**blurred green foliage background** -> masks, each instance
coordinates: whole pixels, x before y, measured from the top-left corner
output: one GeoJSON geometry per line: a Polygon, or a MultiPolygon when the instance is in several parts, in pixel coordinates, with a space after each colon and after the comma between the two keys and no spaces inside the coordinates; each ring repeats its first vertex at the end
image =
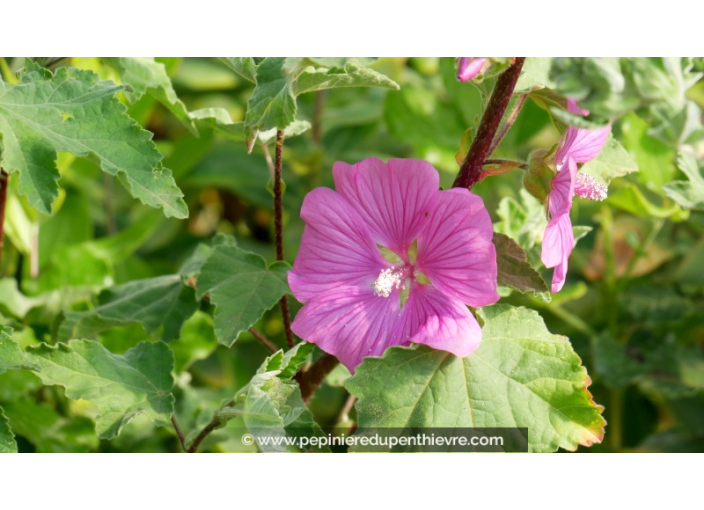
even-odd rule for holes
{"type": "MultiPolygon", "coordinates": [[[[541,297],[504,291],[506,302],[539,310],[551,332],[568,336],[591,374],[594,399],[604,406],[608,425],[604,442],[589,451],[704,451],[704,212],[684,208],[665,193],[664,185],[683,176],[677,165],[677,148],[651,130],[656,121],[633,110],[620,111],[612,132],[638,164],[639,171],[611,182],[608,199],[601,203],[574,200],[573,224],[587,227],[571,258],[567,286],[549,302],[541,297]]],[[[202,126],[198,137],[150,94],[129,105],[129,114],[150,131],[184,195],[191,216],[186,220],[165,218],[161,212],[142,205],[88,159],[60,154],[61,191],[51,216],[32,212],[11,187],[6,224],[7,239],[0,269],[0,322],[14,327],[13,338],[24,347],[42,342],[56,343],[57,326],[66,310],[89,310],[101,289],[143,278],[176,273],[197,248],[218,233],[234,234],[240,247],[274,261],[271,183],[265,148],[258,143],[248,155],[246,145],[202,126]]],[[[334,161],[355,162],[368,157],[426,159],[440,171],[442,186],[450,187],[458,169],[456,157],[464,131],[476,123],[486,101],[481,90],[491,90],[491,77],[478,85],[458,82],[452,58],[382,58],[371,67],[400,84],[400,90],[356,88],[307,93],[298,97],[298,118],[309,121],[313,128],[284,142],[284,237],[286,260],[293,262],[304,225],[298,214],[305,193],[318,186],[333,187],[331,171],[334,161]]],[[[20,451],[179,451],[177,438],[169,427],[157,428],[144,416],[137,417],[112,441],[98,440],[94,431],[95,408],[88,402],[68,400],[59,386],[44,386],[31,371],[17,370],[0,374],[0,403],[16,435],[20,451]]],[[[184,431],[202,429],[222,400],[247,383],[269,352],[247,332],[230,349],[216,342],[208,303],[186,321],[181,337],[173,343],[177,366],[177,415],[184,431]]],[[[243,119],[253,86],[214,58],[160,58],[172,79],[174,89],[189,111],[219,106],[227,110],[234,121],[243,119]]],[[[539,242],[545,223],[542,206],[523,190],[520,169],[479,183],[472,191],[482,196],[499,230],[514,237],[526,250],[535,267],[541,267],[539,242]]],[[[561,134],[538,96],[528,100],[494,157],[525,161],[532,150],[557,144],[561,134]]],[[[312,411],[323,428],[355,417],[340,415],[348,396],[342,384],[347,374],[337,368],[311,402],[312,411]]],[[[114,354],[156,336],[137,324],[107,329],[98,338],[114,354]]],[[[252,451],[254,447],[242,445],[234,432],[237,419],[205,440],[203,451],[252,451]]],[[[255,326],[275,343],[285,346],[279,309],[275,307],[255,326]]],[[[66,64],[98,72],[102,78],[121,82],[118,73],[97,59],[73,58],[66,64]]],[[[687,88],[688,98],[704,108],[704,81],[687,88]]],[[[23,64],[19,59],[5,59],[4,79],[23,64]]],[[[293,313],[301,306],[292,299],[293,313]]]]}

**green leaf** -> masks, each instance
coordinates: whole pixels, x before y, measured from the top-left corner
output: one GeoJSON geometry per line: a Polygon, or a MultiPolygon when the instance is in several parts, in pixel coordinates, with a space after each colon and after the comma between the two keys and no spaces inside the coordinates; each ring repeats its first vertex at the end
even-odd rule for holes
{"type": "Polygon", "coordinates": [[[173,384],[172,372],[174,364],[173,354],[163,342],[142,342],[122,355],[113,354],[99,343],[91,340],[73,340],[66,344],[58,344],[54,347],[43,344],[29,351],[31,359],[41,367],[38,373],[45,385],[59,385],[64,387],[68,398],[88,400],[97,406],[96,430],[100,438],[110,439],[118,435],[124,426],[139,414],[144,413],[157,425],[162,426],[168,424],[173,411],[174,398],[171,392],[173,384]]]}
{"type": "Polygon", "coordinates": [[[498,276],[498,284],[516,289],[522,293],[532,291],[534,295],[539,297],[549,302],[551,298],[550,290],[541,275],[529,263],[525,252],[512,238],[500,233],[495,233],[493,241],[496,248],[498,276]]]}
{"type": "Polygon", "coordinates": [[[525,61],[519,78],[513,93],[524,93],[543,88],[553,88],[554,84],[549,76],[552,63],[552,58],[527,57],[525,61]]]}
{"type": "Polygon", "coordinates": [[[35,446],[37,452],[48,453],[56,453],[60,452],[73,453],[95,451],[99,445],[99,440],[95,433],[94,424],[89,418],[74,416],[66,417],[62,416],[52,407],[45,403],[38,403],[27,398],[12,402],[4,403],[5,412],[16,435],[21,436],[35,446]]]}
{"type": "Polygon", "coordinates": [[[130,86],[131,90],[125,90],[124,93],[130,103],[134,103],[147,93],[153,97],[173,113],[186,127],[196,137],[198,133],[184,103],[177,96],[164,64],[155,61],[153,57],[102,57],[103,61],[120,73],[122,82],[130,86]]]}
{"type": "MultiPolygon", "coordinates": [[[[245,123],[233,121],[228,111],[223,108],[204,108],[190,113],[192,119],[196,120],[199,126],[210,128],[230,139],[237,140],[245,140],[245,123]]],[[[289,138],[300,135],[307,131],[311,128],[311,124],[306,121],[295,120],[284,129],[284,134],[285,138],[289,138]]],[[[268,144],[275,140],[277,132],[277,127],[258,133],[257,140],[263,144],[268,144]]]]}
{"type": "Polygon", "coordinates": [[[338,364],[330,373],[326,378],[325,382],[328,386],[335,387],[343,388],[346,382],[351,376],[349,371],[343,364],[338,364]]]}
{"type": "MultiPolygon", "coordinates": [[[[266,57],[256,67],[255,88],[248,103],[244,126],[247,146],[251,152],[258,132],[276,129],[285,129],[296,120],[297,106],[296,97],[303,93],[326,89],[346,87],[381,87],[399,89],[394,81],[379,73],[363,65],[369,61],[357,59],[332,60],[321,58],[298,58],[266,57]],[[333,62],[340,65],[330,66],[333,62]]],[[[251,79],[252,66],[250,61],[241,60],[234,62],[230,61],[225,63],[247,79],[251,79]]]]}
{"type": "Polygon", "coordinates": [[[27,370],[13,370],[0,375],[0,401],[14,401],[31,394],[36,394],[42,386],[41,380],[36,376],[34,372],[27,370]]]}
{"type": "Polygon", "coordinates": [[[200,271],[204,263],[205,263],[212,252],[212,247],[203,243],[197,245],[193,252],[184,262],[179,270],[179,274],[183,277],[189,279],[196,276],[200,271]]]}
{"type": "Polygon", "coordinates": [[[636,356],[631,356],[624,345],[615,341],[605,334],[592,339],[592,352],[594,368],[599,376],[599,380],[613,388],[622,388],[638,376],[644,371],[636,356]]]}
{"type": "Polygon", "coordinates": [[[0,453],[17,453],[17,444],[15,440],[15,437],[10,427],[9,421],[5,415],[1,406],[0,409],[0,453]]]}
{"type": "Polygon", "coordinates": [[[80,287],[68,287],[59,289],[36,296],[28,297],[18,290],[17,281],[13,278],[0,279],[0,313],[35,324],[52,324],[56,316],[65,308],[76,302],[89,300],[94,294],[90,288],[80,287]]]}
{"type": "Polygon", "coordinates": [[[689,181],[674,181],[669,183],[664,186],[665,193],[681,206],[690,209],[700,209],[704,208],[704,174],[699,166],[693,154],[682,152],[678,153],[678,167],[685,175],[689,181]]]}
{"type": "Polygon", "coordinates": [[[169,346],[174,353],[175,361],[174,373],[178,374],[184,372],[195,362],[207,358],[217,347],[218,343],[213,330],[213,323],[211,317],[203,312],[197,311],[192,317],[185,322],[180,335],[178,339],[169,343],[169,346]]]}
{"type": "Polygon", "coordinates": [[[291,85],[291,77],[284,73],[283,65],[285,61],[285,57],[267,57],[258,65],[256,72],[256,86],[248,103],[245,122],[248,145],[251,147],[258,132],[274,128],[283,129],[295,120],[297,108],[295,97],[291,85]]]}
{"type": "Polygon", "coordinates": [[[637,216],[645,217],[650,216],[657,218],[669,218],[683,211],[677,204],[672,204],[668,207],[659,206],[651,202],[635,184],[629,183],[627,185],[619,189],[609,197],[609,203],[613,206],[627,211],[637,216]]]}
{"type": "Polygon", "coordinates": [[[572,126],[583,129],[593,130],[602,128],[608,125],[608,122],[603,122],[594,121],[577,113],[573,113],[565,109],[564,105],[560,104],[560,106],[548,106],[548,111],[557,122],[558,124],[562,124],[572,126]]]}
{"type": "Polygon", "coordinates": [[[245,136],[245,127],[244,122],[235,122],[231,117],[230,113],[224,108],[216,107],[218,108],[205,108],[192,111],[189,113],[189,117],[198,124],[199,127],[204,127],[209,128],[234,140],[244,140],[245,136]]]}
{"type": "Polygon", "coordinates": [[[375,57],[294,57],[288,57],[286,66],[288,70],[297,67],[305,68],[305,66],[309,64],[327,68],[342,68],[349,64],[360,66],[367,66],[372,64],[379,59],[375,57]]]}
{"type": "Polygon", "coordinates": [[[0,375],[8,370],[17,369],[26,369],[35,370],[38,368],[36,364],[32,363],[32,360],[27,357],[18,344],[13,341],[11,337],[12,329],[0,324],[0,375]]]}
{"type": "Polygon", "coordinates": [[[241,77],[253,83],[257,82],[256,73],[256,65],[252,57],[218,57],[218,60],[228,67],[241,77]]]}
{"type": "Polygon", "coordinates": [[[704,355],[699,347],[693,346],[662,342],[661,338],[635,338],[625,344],[603,335],[594,341],[592,345],[595,367],[602,380],[611,387],[620,388],[635,380],[648,392],[654,392],[674,398],[697,395],[704,389],[704,355]]]}
{"type": "Polygon", "coordinates": [[[197,298],[201,299],[205,294],[209,294],[211,303],[216,307],[214,317],[216,335],[220,343],[229,347],[236,341],[240,333],[250,327],[261,318],[264,313],[275,305],[288,290],[286,279],[287,264],[280,262],[274,263],[268,269],[264,259],[258,255],[242,250],[235,246],[227,245],[215,246],[210,256],[203,266],[197,280],[196,289],[197,298]]]}
{"type": "Polygon", "coordinates": [[[367,67],[363,67],[349,63],[343,67],[319,68],[307,68],[297,76],[293,86],[293,91],[295,96],[305,93],[326,89],[350,87],[379,87],[397,90],[400,88],[396,82],[385,76],[367,67]]]}
{"type": "Polygon", "coordinates": [[[575,246],[579,240],[583,238],[593,230],[592,226],[579,225],[575,225],[572,227],[575,246]]]}
{"type": "MultiPolygon", "coordinates": [[[[241,408],[241,416],[246,428],[257,439],[262,436],[269,437],[307,437],[322,436],[322,431],[303,401],[298,384],[294,382],[281,380],[275,371],[256,375],[249,384],[241,408]]],[[[265,452],[285,452],[289,449],[284,445],[265,444],[261,441],[257,441],[260,449],[265,452]]]]}
{"type": "Polygon", "coordinates": [[[156,211],[147,210],[146,213],[134,218],[130,225],[111,236],[87,241],[81,244],[86,250],[95,256],[114,263],[121,262],[131,256],[151,238],[152,238],[164,220],[156,211]]]}
{"type": "Polygon", "coordinates": [[[164,214],[179,218],[187,217],[188,211],[181,192],[175,183],[170,171],[162,166],[162,157],[151,139],[152,135],[138,126],[126,113],[126,108],[114,97],[122,88],[110,82],[100,81],[95,73],[68,67],[61,68],[54,74],[28,61],[20,83],[11,86],[0,80],[0,134],[2,138],[2,165],[7,172],[20,172],[19,191],[27,197],[31,205],[43,213],[50,214],[52,205],[58,193],[56,158],[56,151],[68,152],[81,156],[92,156],[99,160],[102,170],[119,177],[132,195],[147,205],[163,208],[164,214]]]}
{"type": "Polygon", "coordinates": [[[412,348],[395,347],[388,349],[383,357],[367,357],[346,384],[349,391],[358,397],[357,409],[359,428],[393,427],[527,427],[529,432],[529,450],[537,452],[554,451],[560,448],[575,450],[578,445],[589,446],[602,440],[605,422],[601,415],[603,408],[595,404],[587,388],[591,381],[567,338],[549,333],[537,312],[500,304],[480,310],[483,340],[478,350],[464,359],[423,346],[412,348]]]}
{"type": "Polygon", "coordinates": [[[268,357],[259,369],[258,373],[274,371],[279,371],[278,377],[283,380],[288,380],[293,378],[307,360],[310,355],[315,349],[315,344],[305,342],[301,342],[285,353],[280,350],[268,357]]]}
{"type": "Polygon", "coordinates": [[[7,197],[6,205],[4,229],[8,239],[12,242],[13,246],[21,253],[26,256],[30,255],[31,249],[31,239],[33,226],[32,221],[23,207],[19,199],[14,193],[10,192],[7,197]]]}
{"type": "MultiPolygon", "coordinates": [[[[284,129],[284,136],[286,139],[303,134],[311,128],[311,124],[307,121],[296,120],[284,129]]],[[[260,132],[257,139],[263,144],[269,144],[275,140],[277,135],[277,129],[273,129],[260,132]]]]}
{"type": "MultiPolygon", "coordinates": [[[[285,438],[323,436],[322,430],[303,401],[298,383],[291,380],[315,346],[304,342],[295,346],[285,354],[281,350],[268,357],[254,376],[232,399],[225,402],[215,413],[213,420],[221,427],[234,418],[241,418],[245,427],[257,440],[260,450],[267,452],[286,452],[295,450],[283,444],[267,444],[258,439],[262,437],[287,439],[285,438]]],[[[330,451],[325,447],[320,447],[315,451],[330,451]]]]}
{"type": "Polygon", "coordinates": [[[585,172],[604,184],[608,184],[613,178],[622,177],[630,173],[638,171],[638,166],[634,157],[616,140],[610,135],[598,156],[583,166],[580,171],[585,172]]]}
{"type": "Polygon", "coordinates": [[[556,91],[564,97],[575,98],[581,107],[590,111],[593,117],[605,122],[635,111],[650,123],[648,133],[675,147],[695,141],[704,135],[699,107],[688,98],[688,89],[701,78],[702,73],[697,71],[691,58],[669,57],[634,58],[630,57],[586,58],[553,58],[550,75],[556,91]]]}
{"type": "Polygon", "coordinates": [[[638,167],[638,179],[644,184],[655,190],[661,189],[663,185],[673,179],[676,171],[675,163],[676,157],[676,151],[665,143],[651,136],[647,132],[649,124],[634,113],[629,113],[620,121],[620,128],[621,132],[619,138],[627,150],[635,156],[638,167]]]}
{"type": "Polygon", "coordinates": [[[113,236],[76,243],[54,245],[49,253],[45,253],[38,278],[30,279],[24,283],[25,290],[30,293],[39,293],[70,287],[89,287],[97,291],[113,283],[115,264],[124,261],[153,236],[158,227],[164,219],[158,211],[147,209],[146,213],[134,218],[134,222],[113,236]]]}
{"type": "Polygon", "coordinates": [[[65,321],[60,325],[58,336],[61,341],[71,338],[96,338],[99,333],[115,326],[123,326],[136,323],[141,324],[149,335],[162,331],[161,338],[167,342],[179,337],[182,325],[198,309],[193,289],[184,285],[180,275],[168,275],[159,277],[133,281],[104,290],[99,297],[99,306],[89,311],[65,311],[65,321]]]}
{"type": "Polygon", "coordinates": [[[545,206],[525,189],[519,191],[520,201],[510,197],[502,198],[496,213],[500,219],[494,226],[495,232],[503,234],[515,240],[526,252],[528,260],[531,265],[536,266],[540,264],[540,248],[547,223],[545,206]]]}
{"type": "MultiPolygon", "coordinates": [[[[384,120],[392,137],[398,141],[412,146],[419,157],[427,160],[435,166],[456,173],[457,167],[455,156],[458,148],[457,141],[467,129],[466,120],[459,114],[460,108],[449,102],[435,90],[414,85],[406,85],[399,91],[386,94],[384,105],[384,120]]],[[[473,86],[463,87],[472,94],[469,108],[473,111],[481,105],[480,95],[473,86]]]]}

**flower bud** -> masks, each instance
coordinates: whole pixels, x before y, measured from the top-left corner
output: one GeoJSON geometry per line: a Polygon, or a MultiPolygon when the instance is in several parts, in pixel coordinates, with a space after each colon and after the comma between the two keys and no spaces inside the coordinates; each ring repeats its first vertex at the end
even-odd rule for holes
{"type": "Polygon", "coordinates": [[[555,154],[557,146],[549,150],[539,149],[534,151],[530,154],[528,162],[528,169],[524,176],[523,184],[528,192],[542,202],[546,204],[548,195],[552,189],[552,181],[557,173],[555,162],[555,154]]]}

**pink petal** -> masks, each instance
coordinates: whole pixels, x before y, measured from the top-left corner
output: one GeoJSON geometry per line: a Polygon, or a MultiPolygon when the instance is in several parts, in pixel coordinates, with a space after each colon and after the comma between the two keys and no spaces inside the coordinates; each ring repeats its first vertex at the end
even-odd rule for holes
{"type": "Polygon", "coordinates": [[[478,75],[482,69],[486,60],[486,57],[461,57],[458,68],[458,79],[463,82],[469,81],[478,75]]]}
{"type": "Polygon", "coordinates": [[[299,251],[292,270],[288,274],[288,281],[294,295],[300,302],[304,303],[316,296],[323,294],[342,285],[363,287],[371,290],[371,286],[381,271],[389,265],[381,256],[367,226],[348,202],[339,194],[327,188],[316,188],[305,197],[300,216],[306,223],[299,251]]]}
{"type": "Polygon", "coordinates": [[[369,158],[354,165],[338,162],[334,164],[333,173],[337,191],[345,197],[369,227],[374,241],[394,251],[400,255],[405,255],[409,247],[426,222],[426,215],[433,208],[438,195],[439,176],[437,171],[426,161],[407,159],[390,159],[386,164],[375,158],[369,158]]]}
{"type": "Polygon", "coordinates": [[[389,346],[393,345],[391,333],[400,313],[399,291],[395,290],[389,297],[377,296],[371,288],[363,289],[356,287],[336,287],[311,300],[298,312],[292,325],[294,333],[309,342],[315,343],[324,351],[337,357],[352,373],[365,356],[380,356],[389,346]]]}
{"type": "Polygon", "coordinates": [[[484,306],[496,302],[499,298],[497,291],[497,272],[495,248],[492,241],[493,231],[491,220],[481,198],[464,189],[456,188],[440,192],[436,207],[431,210],[425,228],[418,237],[418,255],[416,267],[426,275],[437,289],[451,298],[472,306],[484,306]]]}
{"type": "Polygon", "coordinates": [[[464,357],[475,351],[481,341],[481,328],[467,307],[461,302],[448,297],[430,285],[415,285],[412,289],[409,297],[401,313],[401,317],[394,330],[392,344],[405,345],[409,342],[428,345],[434,348],[447,351],[459,357],[464,357]]]}
{"type": "Polygon", "coordinates": [[[568,98],[567,101],[567,109],[569,112],[585,116],[589,115],[589,110],[584,109],[579,107],[577,104],[576,100],[568,98]]]}
{"type": "Polygon", "coordinates": [[[568,156],[572,157],[577,163],[587,163],[596,157],[600,152],[610,133],[611,127],[607,126],[599,129],[591,130],[578,128],[570,126],[563,137],[560,147],[556,155],[556,162],[562,162],[568,156]]]}
{"type": "Polygon", "coordinates": [[[554,217],[565,214],[569,214],[572,206],[576,177],[578,170],[576,163],[571,157],[568,157],[566,162],[562,166],[558,173],[551,183],[552,188],[548,196],[549,202],[548,204],[551,217],[554,217]]]}
{"type": "Polygon", "coordinates": [[[565,259],[563,263],[558,264],[554,269],[553,276],[551,284],[551,292],[556,293],[560,291],[563,287],[566,280],[567,266],[567,259],[565,259]]]}
{"type": "Polygon", "coordinates": [[[574,238],[570,216],[566,213],[552,218],[549,222],[545,231],[542,247],[541,259],[546,267],[550,268],[554,267],[552,286],[552,292],[558,292],[562,287],[565,280],[568,264],[568,259],[574,247],[574,238]]]}
{"type": "MultiPolygon", "coordinates": [[[[607,139],[611,130],[611,126],[606,126],[602,128],[593,130],[578,128],[573,126],[569,126],[562,139],[556,155],[556,160],[558,164],[562,164],[568,156],[572,156],[576,163],[586,163],[590,161],[598,155],[607,139]]],[[[585,116],[589,114],[588,110],[580,108],[574,99],[567,99],[567,108],[569,112],[585,116]]]]}

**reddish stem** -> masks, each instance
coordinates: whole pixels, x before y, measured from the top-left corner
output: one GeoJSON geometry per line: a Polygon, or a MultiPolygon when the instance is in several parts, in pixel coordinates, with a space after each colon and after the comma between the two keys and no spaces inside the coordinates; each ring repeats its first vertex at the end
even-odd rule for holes
{"type": "MultiPolygon", "coordinates": [[[[283,216],[282,193],[283,195],[281,178],[282,170],[282,155],[284,139],[284,131],[280,129],[277,132],[275,155],[274,175],[275,219],[275,234],[276,252],[277,260],[284,261],[282,214],[283,216]]],[[[290,349],[294,346],[294,339],[291,327],[290,315],[288,305],[287,297],[285,294],[280,301],[286,339],[287,344],[290,349]]]]}
{"type": "Polygon", "coordinates": [[[305,403],[307,403],[326,377],[339,363],[338,359],[330,354],[325,353],[314,362],[306,372],[298,375],[297,379],[300,385],[302,398],[305,403]]]}
{"type": "Polygon", "coordinates": [[[499,76],[486,109],[481,120],[476,136],[461,166],[453,186],[471,189],[480,178],[482,167],[490,152],[495,136],[512,95],[526,57],[516,57],[513,64],[499,76]]]}

